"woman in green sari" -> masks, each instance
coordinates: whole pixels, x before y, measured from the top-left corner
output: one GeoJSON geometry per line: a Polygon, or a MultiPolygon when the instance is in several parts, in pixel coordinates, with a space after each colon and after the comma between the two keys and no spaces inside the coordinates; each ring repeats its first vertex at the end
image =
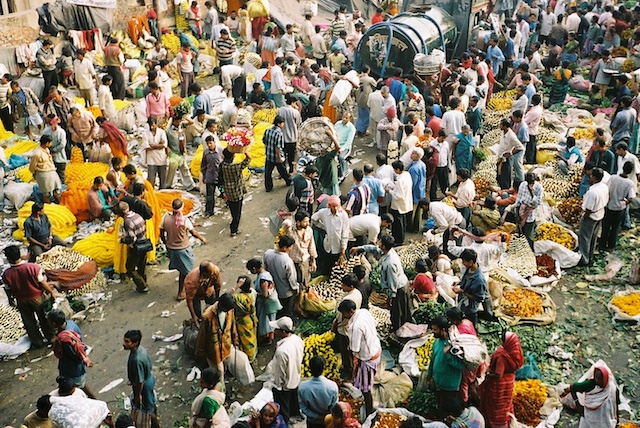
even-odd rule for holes
{"type": "Polygon", "coordinates": [[[245,274],[238,278],[234,296],[235,302],[235,314],[238,337],[239,337],[241,350],[246,354],[251,362],[255,359],[258,350],[257,343],[257,330],[258,320],[256,314],[256,301],[257,293],[252,287],[252,282],[245,274]]]}
{"type": "Polygon", "coordinates": [[[569,89],[569,81],[572,75],[572,71],[568,69],[569,65],[568,61],[563,61],[561,66],[556,69],[554,73],[555,79],[551,91],[549,99],[550,105],[558,104],[563,103],[565,99],[569,89]]]}

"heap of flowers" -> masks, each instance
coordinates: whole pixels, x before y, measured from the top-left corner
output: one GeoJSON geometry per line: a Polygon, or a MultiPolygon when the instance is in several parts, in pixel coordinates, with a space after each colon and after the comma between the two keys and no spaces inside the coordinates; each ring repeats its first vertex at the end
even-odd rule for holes
{"type": "Polygon", "coordinates": [[[232,127],[223,134],[223,139],[227,142],[227,146],[230,150],[235,149],[242,149],[249,145],[253,142],[254,133],[251,129],[239,127],[232,127]]]}

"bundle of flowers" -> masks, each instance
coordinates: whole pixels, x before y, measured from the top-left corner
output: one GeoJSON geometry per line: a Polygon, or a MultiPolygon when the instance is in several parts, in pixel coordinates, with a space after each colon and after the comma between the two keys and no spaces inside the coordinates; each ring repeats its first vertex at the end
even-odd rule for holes
{"type": "Polygon", "coordinates": [[[251,144],[253,142],[254,132],[250,129],[238,127],[232,127],[223,134],[223,139],[227,142],[227,146],[240,147],[245,147],[251,144]]]}

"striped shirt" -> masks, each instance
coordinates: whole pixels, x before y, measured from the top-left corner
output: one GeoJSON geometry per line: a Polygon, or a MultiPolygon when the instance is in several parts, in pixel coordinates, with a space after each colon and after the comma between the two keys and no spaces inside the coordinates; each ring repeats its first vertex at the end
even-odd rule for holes
{"type": "Polygon", "coordinates": [[[351,212],[352,216],[355,216],[368,213],[368,203],[371,194],[371,190],[367,184],[362,183],[351,190],[348,194],[345,209],[346,210],[351,212]]]}
{"type": "Polygon", "coordinates": [[[222,38],[218,39],[216,43],[216,49],[218,56],[219,60],[224,61],[228,61],[232,59],[234,54],[236,50],[236,45],[234,39],[230,37],[226,38],[226,39],[222,38]]]}
{"type": "Polygon", "coordinates": [[[339,18],[338,18],[331,21],[330,26],[330,30],[333,38],[335,39],[339,37],[341,31],[346,31],[346,25],[344,20],[339,18]]]}
{"type": "Polygon", "coordinates": [[[266,153],[266,159],[271,162],[276,163],[281,163],[284,161],[282,158],[284,151],[285,144],[282,130],[277,126],[275,125],[270,128],[266,130],[263,139],[265,145],[266,153]],[[278,156],[277,149],[281,149],[278,156]]]}
{"type": "Polygon", "coordinates": [[[146,221],[138,214],[130,210],[126,216],[124,221],[122,242],[126,244],[132,244],[136,241],[145,238],[146,234],[146,221]]]}

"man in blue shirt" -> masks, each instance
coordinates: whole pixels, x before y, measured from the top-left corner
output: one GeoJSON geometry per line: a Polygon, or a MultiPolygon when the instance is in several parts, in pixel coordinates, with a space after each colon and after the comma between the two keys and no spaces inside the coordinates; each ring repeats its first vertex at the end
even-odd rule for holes
{"type": "Polygon", "coordinates": [[[324,419],[331,411],[331,408],[338,402],[338,387],[336,383],[323,376],[325,365],[325,359],[321,356],[314,356],[310,361],[309,366],[312,377],[311,379],[301,382],[298,388],[298,398],[300,410],[307,418],[307,428],[325,428],[324,419]]]}
{"type": "Polygon", "coordinates": [[[204,93],[201,87],[198,83],[191,84],[189,89],[194,96],[193,105],[193,109],[194,113],[193,117],[196,117],[196,112],[199,110],[203,110],[205,114],[210,115],[212,110],[211,101],[208,95],[204,93]]]}
{"type": "Polygon", "coordinates": [[[340,181],[344,180],[349,172],[347,160],[346,160],[350,155],[354,138],[356,133],[356,129],[354,125],[351,121],[353,115],[348,111],[344,111],[341,121],[336,122],[335,126],[337,133],[337,138],[340,146],[339,165],[339,173],[340,181]]]}
{"type": "Polygon", "coordinates": [[[502,51],[497,45],[498,41],[498,37],[492,37],[489,41],[489,46],[487,49],[487,53],[486,57],[491,61],[492,69],[495,75],[497,76],[500,70],[502,64],[505,60],[505,56],[502,51]]]}
{"type": "Polygon", "coordinates": [[[47,314],[47,318],[52,325],[56,328],[57,334],[54,346],[54,352],[59,360],[58,367],[60,376],[68,378],[72,380],[75,386],[80,388],[86,393],[89,398],[95,398],[95,395],[86,383],[86,366],[90,367],[93,365],[86,355],[87,346],[84,344],[81,331],[78,325],[73,320],[67,320],[64,311],[55,309],[47,314]],[[74,332],[72,333],[62,333],[66,331],[74,332]]]}
{"type": "Polygon", "coordinates": [[[415,232],[419,231],[422,215],[422,210],[420,207],[419,201],[425,198],[426,190],[426,166],[422,160],[424,153],[423,149],[419,148],[414,148],[411,154],[412,163],[408,170],[412,180],[412,187],[413,209],[412,216],[409,225],[410,230],[415,232]]]}
{"type": "Polygon", "coordinates": [[[384,202],[385,198],[385,190],[381,180],[374,176],[374,169],[372,164],[367,163],[363,167],[364,174],[363,181],[371,190],[369,202],[368,212],[374,214],[379,215],[379,204],[384,202]]]}

